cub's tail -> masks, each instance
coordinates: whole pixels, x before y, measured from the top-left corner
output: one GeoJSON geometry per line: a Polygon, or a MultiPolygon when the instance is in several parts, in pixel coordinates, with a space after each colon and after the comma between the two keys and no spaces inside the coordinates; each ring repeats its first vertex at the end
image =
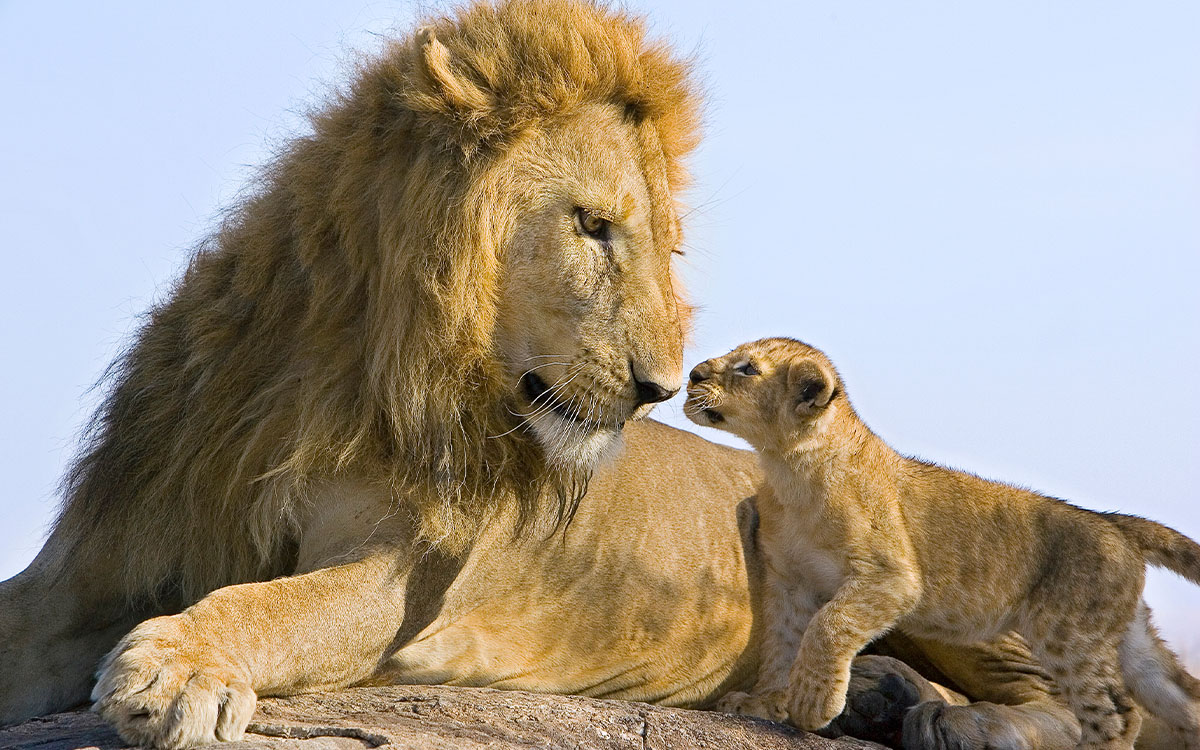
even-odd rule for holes
{"type": "Polygon", "coordinates": [[[1136,516],[1116,513],[1102,513],[1104,517],[1118,527],[1123,534],[1141,550],[1150,564],[1170,570],[1200,586],[1200,545],[1181,533],[1156,522],[1136,516]]]}

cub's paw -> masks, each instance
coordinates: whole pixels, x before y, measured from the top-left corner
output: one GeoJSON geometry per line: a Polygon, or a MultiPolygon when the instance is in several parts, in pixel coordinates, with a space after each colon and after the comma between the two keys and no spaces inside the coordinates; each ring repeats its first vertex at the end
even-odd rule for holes
{"type": "Polygon", "coordinates": [[[718,700],[715,705],[715,710],[719,712],[730,714],[743,714],[743,707],[751,696],[747,693],[739,691],[731,691],[718,700]]]}
{"type": "Polygon", "coordinates": [[[127,742],[168,750],[176,750],[214,742],[241,739],[254,710],[256,697],[243,670],[236,668],[217,651],[195,636],[185,615],[154,618],[141,624],[121,640],[102,662],[98,671],[98,681],[92,693],[95,711],[112,724],[127,742]]]}
{"type": "Polygon", "coordinates": [[[724,713],[752,716],[780,722],[786,721],[788,717],[787,710],[787,697],[785,692],[781,690],[773,690],[753,695],[742,692],[730,692],[717,702],[716,709],[724,713]]]}
{"type": "Polygon", "coordinates": [[[837,676],[802,674],[799,679],[793,681],[793,685],[788,704],[791,723],[798,728],[813,731],[824,728],[843,712],[846,702],[846,696],[849,680],[849,669],[844,676],[837,676]]]}

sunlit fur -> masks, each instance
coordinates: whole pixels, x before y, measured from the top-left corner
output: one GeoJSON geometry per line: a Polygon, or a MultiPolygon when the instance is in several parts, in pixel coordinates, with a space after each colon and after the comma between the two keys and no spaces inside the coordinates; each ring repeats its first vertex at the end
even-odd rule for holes
{"type": "MultiPolygon", "coordinates": [[[[695,367],[690,379],[687,414],[700,424],[710,424],[743,437],[758,450],[767,485],[758,494],[759,539],[764,555],[764,658],[752,693],[735,692],[722,701],[722,708],[787,720],[807,730],[826,726],[844,711],[854,655],[888,631],[949,644],[979,643],[1013,630],[1024,638],[1079,721],[1078,748],[1132,749],[1143,722],[1130,697],[1171,729],[1181,750],[1200,749],[1200,686],[1157,635],[1141,595],[1146,563],[1165,567],[1200,585],[1200,545],[1171,528],[1131,515],[1092,512],[1040,494],[898,454],[866,426],[849,402],[843,380],[825,354],[797,340],[776,338],[752,342],[695,367]]],[[[921,712],[913,711],[904,721],[904,747],[943,746],[920,723],[921,712]]]]}
{"type": "MultiPolygon", "coordinates": [[[[352,84],[312,117],[311,133],[292,142],[265,171],[258,186],[199,248],[175,288],[147,316],[130,349],[110,368],[106,399],[91,424],[85,446],[64,481],[65,502],[56,532],[75,543],[74,558],[110,567],[110,550],[122,550],[119,575],[130,596],[165,596],[189,601],[219,586],[283,573],[293,552],[298,504],[314,477],[358,476],[383,484],[415,514],[426,537],[452,546],[461,543],[480,521],[515,502],[526,517],[575,478],[555,476],[536,442],[514,427],[512,394],[493,342],[497,281],[503,269],[503,249],[519,216],[503,181],[490,170],[518,135],[592,103],[612,103],[623,109],[650,164],[659,164],[666,184],[652,186],[657,195],[680,188],[684,175],[680,159],[696,142],[697,111],[686,64],[645,38],[641,20],[602,7],[562,0],[473,5],[454,18],[437,19],[360,67],[352,84]]],[[[655,221],[675,221],[673,212],[660,206],[655,221]]]]}

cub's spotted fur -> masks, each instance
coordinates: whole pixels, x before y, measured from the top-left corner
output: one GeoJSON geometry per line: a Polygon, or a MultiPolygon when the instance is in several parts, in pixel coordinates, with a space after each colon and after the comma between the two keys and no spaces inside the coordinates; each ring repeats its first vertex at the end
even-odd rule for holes
{"type": "Polygon", "coordinates": [[[1200,748],[1200,682],[1185,672],[1155,632],[1142,593],[1145,562],[1168,568],[1200,584],[1200,545],[1157,523],[1124,514],[1091,512],[1036,493],[898,455],[859,419],[833,366],[825,354],[796,340],[776,338],[749,343],[692,370],[685,411],[693,421],[738,434],[758,449],[768,485],[759,496],[760,536],[768,564],[764,589],[765,640],[760,675],[752,693],[731,693],[722,702],[723,709],[790,721],[805,729],[819,729],[838,716],[844,707],[852,658],[868,643],[894,627],[917,637],[956,642],[978,641],[1012,629],[1023,635],[1057,682],[1081,725],[1081,748],[1132,748],[1142,721],[1128,694],[1174,729],[1181,747],[1200,748]]]}

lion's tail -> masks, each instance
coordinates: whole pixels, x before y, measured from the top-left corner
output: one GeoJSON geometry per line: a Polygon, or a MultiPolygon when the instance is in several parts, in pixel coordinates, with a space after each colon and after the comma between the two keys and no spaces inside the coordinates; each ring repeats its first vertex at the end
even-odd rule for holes
{"type": "Polygon", "coordinates": [[[1116,513],[1104,513],[1104,517],[1114,524],[1132,542],[1140,549],[1150,564],[1170,570],[1200,586],[1200,545],[1181,533],[1161,524],[1141,517],[1116,513]]]}

